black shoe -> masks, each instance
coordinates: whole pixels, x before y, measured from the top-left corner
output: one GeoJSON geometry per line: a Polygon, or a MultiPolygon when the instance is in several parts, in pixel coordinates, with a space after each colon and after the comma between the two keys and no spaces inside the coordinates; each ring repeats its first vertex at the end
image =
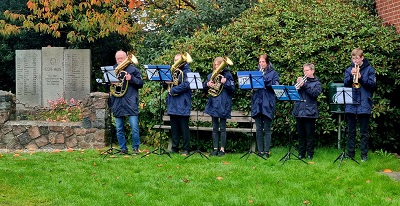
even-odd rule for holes
{"type": "Polygon", "coordinates": [[[133,155],[138,155],[139,154],[139,150],[136,148],[134,149],[133,150],[133,155]]]}
{"type": "Polygon", "coordinates": [[[366,156],[362,156],[361,159],[362,162],[366,162],[368,159],[368,157],[366,156]]]}
{"type": "Polygon", "coordinates": [[[218,150],[213,150],[213,152],[211,152],[209,156],[217,156],[218,154],[218,150]]]}
{"type": "Polygon", "coordinates": [[[172,149],[168,152],[171,154],[175,154],[179,152],[177,151],[172,149]]]}
{"type": "Polygon", "coordinates": [[[268,158],[270,157],[270,152],[268,151],[269,152],[265,152],[265,157],[268,158]]]}
{"type": "Polygon", "coordinates": [[[128,150],[119,150],[121,151],[117,154],[122,155],[127,155],[128,154],[128,150]]]}
{"type": "Polygon", "coordinates": [[[306,158],[309,160],[312,160],[313,158],[314,157],[310,155],[306,158]]]}
{"type": "Polygon", "coordinates": [[[189,155],[189,151],[185,150],[184,150],[182,154],[184,156],[185,156],[189,155]]]}
{"type": "Polygon", "coordinates": [[[300,159],[303,159],[305,157],[302,155],[298,155],[299,160],[300,159]]]}
{"type": "Polygon", "coordinates": [[[354,154],[353,156],[349,155],[345,155],[344,158],[349,159],[354,159],[354,154]]]}
{"type": "Polygon", "coordinates": [[[219,158],[220,157],[225,155],[225,152],[223,151],[219,151],[218,154],[219,158]]]}
{"type": "Polygon", "coordinates": [[[259,152],[257,155],[261,157],[265,156],[264,155],[264,152],[259,152]]]}

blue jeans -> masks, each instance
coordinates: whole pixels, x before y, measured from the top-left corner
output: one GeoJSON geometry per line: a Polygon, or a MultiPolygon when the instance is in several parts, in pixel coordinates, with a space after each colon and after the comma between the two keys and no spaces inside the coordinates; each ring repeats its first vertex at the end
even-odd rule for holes
{"type": "MultiPolygon", "coordinates": [[[[119,145],[121,150],[128,150],[126,144],[126,140],[124,132],[124,127],[125,117],[115,117],[116,127],[116,132],[119,145]]],[[[131,127],[132,133],[132,149],[138,149],[140,144],[139,131],[138,120],[138,116],[129,116],[129,122],[131,127]]]]}

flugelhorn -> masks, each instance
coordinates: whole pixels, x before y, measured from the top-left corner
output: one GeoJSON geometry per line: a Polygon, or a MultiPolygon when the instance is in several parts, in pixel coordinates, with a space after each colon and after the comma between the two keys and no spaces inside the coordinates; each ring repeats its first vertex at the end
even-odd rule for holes
{"type": "Polygon", "coordinates": [[[110,86],[110,91],[112,95],[116,97],[120,97],[124,96],[128,88],[128,83],[126,79],[126,76],[127,72],[123,70],[127,67],[132,63],[137,65],[138,63],[138,61],[136,57],[132,54],[129,54],[126,59],[117,66],[114,70],[114,71],[119,82],[113,83],[110,86]]]}
{"type": "Polygon", "coordinates": [[[298,82],[294,85],[297,90],[300,89],[301,85],[307,81],[307,75],[304,75],[301,80],[301,81],[298,82]]]}
{"type": "Polygon", "coordinates": [[[357,63],[356,65],[355,63],[356,73],[357,74],[353,75],[353,82],[352,86],[353,88],[357,88],[357,89],[361,87],[360,83],[358,82],[358,78],[360,74],[360,67],[357,63]]]}

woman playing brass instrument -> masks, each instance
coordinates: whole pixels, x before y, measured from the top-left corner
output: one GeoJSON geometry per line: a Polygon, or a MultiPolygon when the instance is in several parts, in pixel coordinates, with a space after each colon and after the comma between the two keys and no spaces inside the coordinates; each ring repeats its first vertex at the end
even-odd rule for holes
{"type": "Polygon", "coordinates": [[[252,96],[252,116],[255,120],[256,126],[256,135],[258,154],[260,156],[264,156],[269,157],[270,155],[271,133],[272,135],[271,125],[274,115],[276,101],[275,94],[271,86],[274,85],[279,85],[279,77],[277,72],[273,68],[272,63],[270,63],[266,54],[259,56],[259,64],[258,69],[263,73],[263,77],[265,88],[256,90],[252,96]]]}
{"type": "Polygon", "coordinates": [[[298,89],[298,92],[302,101],[295,101],[292,114],[296,119],[296,126],[299,138],[299,153],[298,157],[301,159],[305,157],[307,152],[307,158],[312,159],[314,155],[315,128],[316,119],[319,117],[318,110],[317,99],[322,91],[322,87],[320,82],[317,77],[314,76],[315,68],[313,64],[307,63],[303,65],[303,69],[304,77],[297,77],[296,89],[298,89]]]}
{"type": "Polygon", "coordinates": [[[376,76],[375,69],[370,64],[368,60],[364,58],[362,49],[356,48],[351,52],[352,64],[345,70],[344,81],[344,87],[353,87],[353,92],[352,96],[353,100],[353,104],[347,104],[345,110],[347,122],[348,134],[348,155],[353,158],[355,155],[356,133],[357,120],[359,123],[361,136],[360,140],[361,158],[362,161],[367,161],[368,157],[368,143],[369,133],[368,135],[369,119],[373,105],[372,98],[373,92],[376,88],[376,76]]]}
{"type": "Polygon", "coordinates": [[[213,67],[213,72],[207,76],[207,80],[203,84],[204,93],[209,92],[209,88],[213,88],[217,84],[222,84],[222,91],[216,96],[211,94],[206,105],[204,113],[208,114],[212,117],[213,133],[212,131],[213,150],[210,154],[210,156],[221,156],[225,155],[226,135],[226,119],[231,118],[232,98],[233,93],[235,88],[233,78],[226,63],[223,61],[227,61],[222,57],[218,57],[214,60],[213,67]],[[215,78],[214,80],[211,79],[213,74],[224,62],[226,65],[219,74],[221,76],[215,78]],[[220,149],[218,149],[219,135],[221,140],[220,145],[220,149]]]}

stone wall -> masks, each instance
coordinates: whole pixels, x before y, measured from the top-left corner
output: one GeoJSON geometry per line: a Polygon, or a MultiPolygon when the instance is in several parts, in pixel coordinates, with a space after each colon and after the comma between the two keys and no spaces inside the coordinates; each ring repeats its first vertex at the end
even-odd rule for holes
{"type": "Polygon", "coordinates": [[[387,23],[395,26],[398,34],[399,33],[400,35],[400,0],[376,0],[376,6],[379,16],[387,23]]]}
{"type": "Polygon", "coordinates": [[[101,148],[106,146],[106,137],[108,118],[108,94],[104,93],[91,93],[87,98],[82,101],[83,117],[82,122],[56,122],[34,121],[24,120],[24,112],[15,110],[15,95],[7,92],[0,91],[0,149],[20,150],[25,149],[29,150],[48,149],[64,149],[71,148],[75,149],[90,148],[101,148]]]}

